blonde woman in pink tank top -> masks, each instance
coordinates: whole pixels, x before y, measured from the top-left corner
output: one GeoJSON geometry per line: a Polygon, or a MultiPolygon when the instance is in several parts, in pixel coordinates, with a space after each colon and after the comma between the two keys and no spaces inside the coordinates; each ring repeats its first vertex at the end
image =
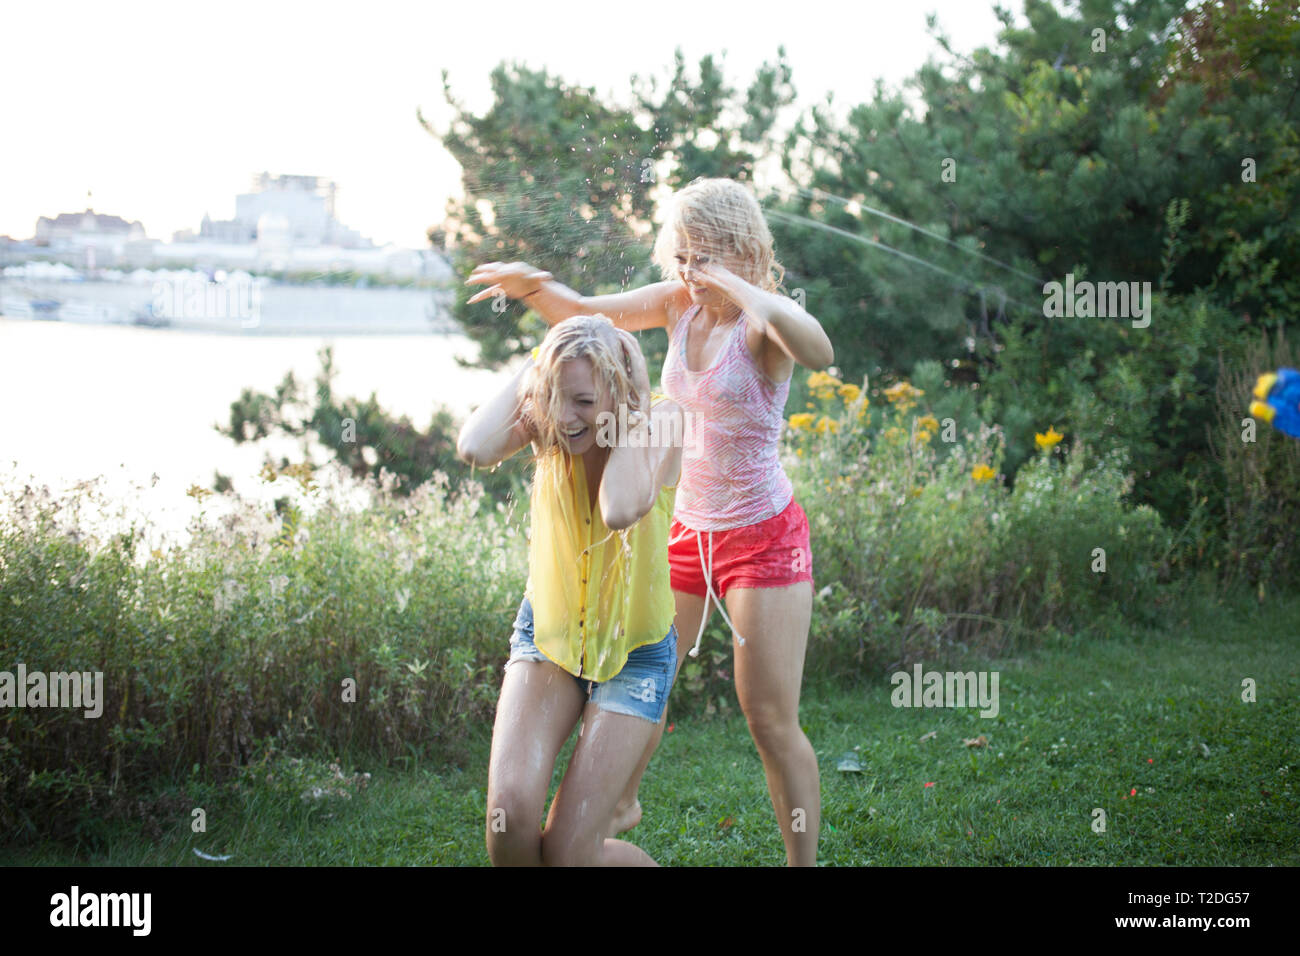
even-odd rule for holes
{"type": "MultiPolygon", "coordinates": [[[[468,301],[475,302],[500,293],[524,300],[551,325],[577,314],[600,312],[630,331],[662,327],[669,333],[669,349],[662,377],[663,390],[682,407],[695,437],[685,451],[669,550],[678,634],[678,667],[688,653],[694,654],[714,606],[732,626],[736,693],[759,752],[790,865],[816,865],[820,819],[819,772],[815,752],[799,724],[798,707],[813,595],[807,516],[795,501],[777,453],[794,364],[820,370],[833,362],[833,347],[818,321],[778,289],[783,272],[773,255],[772,238],[756,200],[746,187],[727,179],[695,180],[674,196],[655,246],[655,260],[667,279],[631,292],[585,297],[523,263],[491,263],[478,267],[467,281],[488,286],[468,301]]],[[[662,721],[619,808],[619,831],[639,823],[641,811],[636,795],[640,778],[662,734],[662,721]]]]}

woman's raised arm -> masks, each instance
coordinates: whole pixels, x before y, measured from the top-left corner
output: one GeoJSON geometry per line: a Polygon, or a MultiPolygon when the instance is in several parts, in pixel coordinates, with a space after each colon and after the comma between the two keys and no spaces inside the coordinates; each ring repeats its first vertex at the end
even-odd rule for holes
{"type": "Polygon", "coordinates": [[[680,283],[667,280],[627,292],[595,296],[584,296],[553,279],[549,272],[536,270],[526,263],[493,263],[478,266],[466,282],[488,286],[467,300],[472,303],[503,294],[512,299],[523,300],[551,326],[575,315],[605,314],[618,328],[632,331],[669,326],[667,304],[672,297],[680,293],[680,283]]]}
{"type": "Polygon", "coordinates": [[[532,437],[521,418],[518,394],[518,387],[524,376],[533,365],[533,359],[529,356],[507,385],[496,395],[473,412],[460,431],[457,442],[457,454],[461,460],[476,467],[492,467],[514,454],[530,442],[532,437]]]}
{"type": "Polygon", "coordinates": [[[679,477],[683,445],[665,439],[669,436],[684,436],[683,413],[678,404],[666,399],[651,409],[651,398],[646,364],[634,337],[626,331],[620,331],[624,353],[630,366],[633,385],[641,411],[640,420],[623,432],[621,422],[633,416],[628,410],[615,410],[614,443],[604,468],[599,491],[599,504],[605,525],[614,531],[630,527],[650,511],[659,495],[661,487],[675,485],[679,477]]]}

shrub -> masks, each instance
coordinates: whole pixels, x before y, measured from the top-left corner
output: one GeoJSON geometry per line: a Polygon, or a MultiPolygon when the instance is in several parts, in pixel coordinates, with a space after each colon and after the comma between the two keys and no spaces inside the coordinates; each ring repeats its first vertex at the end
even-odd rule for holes
{"type": "Polygon", "coordinates": [[[1132,485],[1121,450],[1112,450],[1094,461],[1079,444],[1065,455],[1057,445],[1063,436],[1050,428],[1038,434],[1040,450],[1022,469],[1013,491],[1000,478],[1005,448],[1000,427],[981,425],[961,432],[954,417],[931,414],[936,398],[956,408],[959,397],[936,396],[905,381],[873,392],[885,407],[872,409],[867,393],[817,372],[808,380],[817,408],[791,416],[786,460],[797,494],[810,514],[817,593],[812,639],[825,645],[808,659],[843,663],[846,650],[860,663],[894,668],[926,654],[959,647],[997,653],[1014,638],[1054,627],[1090,625],[1108,611],[1149,616],[1161,598],[1157,590],[1171,541],[1154,509],[1125,502],[1132,485]]]}
{"type": "Polygon", "coordinates": [[[1272,583],[1293,585],[1300,573],[1300,557],[1296,554],[1300,535],[1300,442],[1277,432],[1264,422],[1253,422],[1248,411],[1257,375],[1284,367],[1296,367],[1297,360],[1281,329],[1272,343],[1266,334],[1254,342],[1240,359],[1220,357],[1219,373],[1214,395],[1214,417],[1208,432],[1213,458],[1220,472],[1222,494],[1216,497],[1216,510],[1224,533],[1211,559],[1225,588],[1246,584],[1262,590],[1272,583]]]}
{"type": "Polygon", "coordinates": [[[392,476],[356,484],[335,464],[331,494],[305,478],[298,499],[278,517],[228,495],[219,499],[230,512],[215,521],[206,509],[192,525],[188,547],[148,551],[142,527],[101,539],[82,530],[76,516],[82,504],[28,488],[9,496],[11,519],[0,526],[0,669],[103,672],[102,716],[93,720],[70,708],[5,708],[0,760],[0,826],[10,833],[72,833],[89,818],[135,797],[148,781],[179,777],[198,764],[206,780],[224,779],[269,747],[332,756],[390,759],[410,754],[457,757],[471,723],[491,719],[510,620],[524,585],[525,548],[513,517],[502,504],[485,511],[481,490],[449,497],[443,477],[423,484],[405,500],[392,495],[392,476]],[[355,680],[355,703],[345,699],[344,680],[355,680]],[[360,491],[362,508],[344,500],[360,491]]]}

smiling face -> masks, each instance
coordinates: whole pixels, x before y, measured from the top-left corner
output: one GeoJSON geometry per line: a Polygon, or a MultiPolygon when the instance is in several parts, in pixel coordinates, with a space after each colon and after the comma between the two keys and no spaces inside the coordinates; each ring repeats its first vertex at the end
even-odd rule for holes
{"type": "Polygon", "coordinates": [[[613,412],[621,404],[635,405],[625,346],[609,317],[597,315],[571,317],[551,327],[539,348],[535,364],[520,385],[521,416],[529,425],[540,454],[567,453],[578,456],[599,447],[600,415],[613,412]]]}
{"type": "Polygon", "coordinates": [[[558,392],[555,405],[559,436],[571,455],[581,455],[595,446],[598,429],[598,418],[604,412],[613,413],[613,399],[597,382],[593,366],[589,358],[582,357],[561,362],[558,371],[558,392]]]}

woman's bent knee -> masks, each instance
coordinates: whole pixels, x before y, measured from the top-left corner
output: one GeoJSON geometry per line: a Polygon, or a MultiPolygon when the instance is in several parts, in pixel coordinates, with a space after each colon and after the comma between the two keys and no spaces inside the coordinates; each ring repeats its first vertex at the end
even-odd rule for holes
{"type": "Polygon", "coordinates": [[[540,806],[532,806],[533,801],[522,799],[507,791],[489,794],[486,824],[486,846],[493,865],[536,865],[540,864],[540,832],[538,826],[540,806]]]}

